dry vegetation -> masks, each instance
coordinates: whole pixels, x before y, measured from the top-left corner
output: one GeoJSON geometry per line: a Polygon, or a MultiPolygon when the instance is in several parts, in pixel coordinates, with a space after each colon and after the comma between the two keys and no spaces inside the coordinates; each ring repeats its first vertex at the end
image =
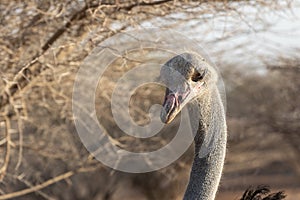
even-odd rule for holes
{"type": "MultiPolygon", "coordinates": [[[[171,23],[161,22],[160,26],[169,28],[181,25],[192,19],[202,23],[218,14],[234,12],[241,16],[241,20],[245,20],[242,13],[238,13],[237,6],[247,5],[261,10],[268,9],[275,10],[290,6],[290,1],[246,1],[177,1],[162,0],[152,1],[74,1],[70,0],[58,1],[16,1],[2,0],[0,4],[0,130],[0,199],[180,199],[186,183],[191,161],[192,148],[171,166],[156,172],[141,174],[128,174],[114,171],[104,166],[89,155],[77,135],[73,121],[72,106],[72,92],[75,75],[83,60],[101,41],[129,27],[136,27],[144,22],[161,18],[170,19],[171,23]],[[184,18],[173,19],[172,13],[185,13],[184,18]]],[[[300,58],[287,59],[279,57],[280,61],[267,62],[268,67],[264,75],[250,74],[244,75],[242,70],[225,63],[222,70],[227,88],[227,100],[229,135],[228,155],[218,199],[237,199],[249,185],[267,184],[275,189],[286,190],[290,200],[300,198],[300,134],[300,103],[299,90],[300,58]]],[[[97,92],[96,106],[99,116],[109,134],[126,148],[134,147],[139,150],[155,149],[168,142],[171,136],[167,134],[169,130],[175,130],[178,124],[178,119],[160,134],[147,141],[122,136],[114,122],[109,109],[110,98],[115,82],[125,71],[118,69],[112,69],[101,79],[97,92]]],[[[162,89],[155,86],[145,86],[137,91],[132,100],[131,115],[140,124],[147,123],[147,111],[153,103],[161,103],[162,89]]],[[[219,42],[229,38],[225,35],[219,42]]]]}

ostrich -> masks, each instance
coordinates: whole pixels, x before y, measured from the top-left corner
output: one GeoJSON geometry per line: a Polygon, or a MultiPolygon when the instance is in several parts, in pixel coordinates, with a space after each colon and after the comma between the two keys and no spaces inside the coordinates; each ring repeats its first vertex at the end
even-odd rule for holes
{"type": "MultiPolygon", "coordinates": [[[[186,104],[189,112],[193,132],[196,133],[194,140],[195,146],[195,154],[193,163],[187,188],[184,195],[184,200],[214,200],[221,177],[224,163],[226,148],[227,136],[227,132],[224,107],[216,84],[218,77],[216,71],[202,58],[194,54],[188,53],[184,53],[174,57],[165,63],[161,68],[160,77],[167,87],[165,94],[165,99],[163,104],[163,108],[161,112],[161,119],[165,124],[170,123],[186,104]],[[200,151],[210,149],[204,154],[200,151]]],[[[241,200],[273,200],[282,199],[286,196],[281,192],[271,194],[263,198],[269,191],[268,187],[260,186],[255,189],[250,189],[246,190],[241,200]]]]}

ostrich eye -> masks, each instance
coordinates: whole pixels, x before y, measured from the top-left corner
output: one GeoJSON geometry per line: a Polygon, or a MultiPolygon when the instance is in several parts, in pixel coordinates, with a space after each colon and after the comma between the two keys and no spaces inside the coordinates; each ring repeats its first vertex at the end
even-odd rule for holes
{"type": "Polygon", "coordinates": [[[197,71],[195,72],[191,78],[191,80],[195,82],[199,81],[203,79],[207,71],[208,70],[203,70],[201,73],[197,71]]]}

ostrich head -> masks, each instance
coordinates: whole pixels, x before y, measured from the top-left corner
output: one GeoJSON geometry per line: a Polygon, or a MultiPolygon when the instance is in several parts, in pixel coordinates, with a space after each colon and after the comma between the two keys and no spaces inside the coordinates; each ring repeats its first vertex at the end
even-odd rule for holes
{"type": "Polygon", "coordinates": [[[216,84],[217,78],[215,70],[201,57],[195,54],[184,53],[174,57],[165,63],[161,68],[160,77],[163,82],[167,87],[165,94],[165,100],[164,98],[163,108],[161,112],[161,118],[162,122],[167,123],[171,122],[185,105],[190,102],[194,100],[198,97],[204,95],[209,90],[210,86],[216,84]]]}

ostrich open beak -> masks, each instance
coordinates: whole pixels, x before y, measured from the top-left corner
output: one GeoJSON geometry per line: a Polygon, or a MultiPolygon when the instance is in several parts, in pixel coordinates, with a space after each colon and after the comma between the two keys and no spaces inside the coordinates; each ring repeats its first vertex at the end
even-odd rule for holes
{"type": "Polygon", "coordinates": [[[160,115],[162,122],[167,124],[171,122],[176,116],[184,106],[187,102],[189,100],[187,100],[190,93],[190,91],[188,88],[187,90],[183,92],[179,92],[177,91],[173,92],[168,89],[166,89],[165,99],[163,104],[163,108],[160,115]]]}

